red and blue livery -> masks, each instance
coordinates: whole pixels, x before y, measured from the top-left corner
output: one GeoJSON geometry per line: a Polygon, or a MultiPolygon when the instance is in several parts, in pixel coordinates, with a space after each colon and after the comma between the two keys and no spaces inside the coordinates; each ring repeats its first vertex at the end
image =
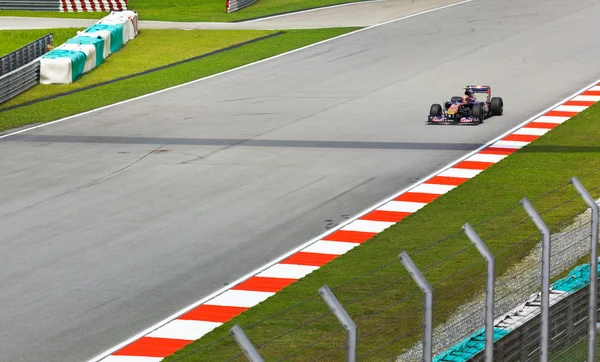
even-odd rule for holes
{"type": "Polygon", "coordinates": [[[464,96],[454,96],[449,101],[445,101],[443,107],[439,104],[432,104],[427,122],[429,124],[480,124],[486,119],[490,117],[503,114],[503,100],[499,97],[491,97],[491,86],[468,85],[464,87],[465,91],[464,96]],[[485,94],[485,100],[480,101],[476,99],[475,94],[485,94]]]}

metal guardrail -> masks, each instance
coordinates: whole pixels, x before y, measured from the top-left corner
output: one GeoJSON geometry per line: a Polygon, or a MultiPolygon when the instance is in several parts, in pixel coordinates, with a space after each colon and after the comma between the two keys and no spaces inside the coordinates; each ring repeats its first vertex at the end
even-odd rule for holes
{"type": "Polygon", "coordinates": [[[35,59],[35,60],[27,64],[0,77],[0,104],[10,99],[34,86],[39,83],[40,75],[40,63],[39,59],[35,59]]]}
{"type": "Polygon", "coordinates": [[[0,0],[0,10],[24,10],[47,11],[60,11],[60,0],[0,0]]]}
{"type": "Polygon", "coordinates": [[[253,4],[258,0],[228,0],[227,3],[227,11],[228,13],[240,10],[253,4]]]}
{"type": "Polygon", "coordinates": [[[53,35],[50,33],[0,58],[0,104],[1,104],[34,86],[39,83],[40,77],[40,57],[49,51],[47,46],[53,44],[53,35]]]}
{"type": "Polygon", "coordinates": [[[6,74],[31,62],[48,52],[47,46],[53,44],[53,35],[50,33],[12,52],[0,58],[0,76],[6,74]]]}

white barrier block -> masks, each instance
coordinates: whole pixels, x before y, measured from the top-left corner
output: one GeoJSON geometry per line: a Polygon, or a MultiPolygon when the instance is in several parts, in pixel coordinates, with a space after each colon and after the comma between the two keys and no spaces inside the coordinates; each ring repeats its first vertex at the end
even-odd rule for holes
{"type": "Polygon", "coordinates": [[[40,60],[40,84],[67,84],[72,83],[72,66],[71,59],[67,58],[61,58],[51,59],[42,57],[40,60]]]}

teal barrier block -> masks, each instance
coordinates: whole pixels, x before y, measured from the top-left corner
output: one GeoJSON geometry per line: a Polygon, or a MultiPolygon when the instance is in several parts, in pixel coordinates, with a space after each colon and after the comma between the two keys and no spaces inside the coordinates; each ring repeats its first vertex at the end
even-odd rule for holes
{"type": "Polygon", "coordinates": [[[103,24],[94,24],[86,29],[84,32],[109,31],[111,35],[110,38],[110,47],[111,53],[117,52],[123,45],[123,26],[120,24],[111,25],[103,24]]]}
{"type": "Polygon", "coordinates": [[[70,58],[72,65],[72,81],[74,81],[83,74],[86,59],[86,55],[84,52],[71,50],[61,49],[53,49],[41,57],[50,59],[65,58],[70,58]]]}
{"type": "MultiPolygon", "coordinates": [[[[590,264],[585,264],[577,267],[572,270],[568,275],[568,276],[555,282],[552,288],[554,290],[562,291],[568,293],[573,293],[589,285],[590,271],[590,264]]],[[[599,274],[600,272],[600,263],[598,266],[599,274]]]]}
{"type": "Polygon", "coordinates": [[[104,61],[104,39],[100,37],[96,38],[84,36],[77,36],[67,40],[66,43],[69,44],[77,44],[94,45],[96,50],[96,66],[97,66],[104,61]]]}
{"type": "MultiPolygon", "coordinates": [[[[463,362],[467,361],[485,349],[485,329],[483,327],[456,345],[447,350],[441,354],[433,358],[433,362],[463,362]]],[[[494,328],[494,341],[496,341],[510,332],[504,329],[494,328]]]]}

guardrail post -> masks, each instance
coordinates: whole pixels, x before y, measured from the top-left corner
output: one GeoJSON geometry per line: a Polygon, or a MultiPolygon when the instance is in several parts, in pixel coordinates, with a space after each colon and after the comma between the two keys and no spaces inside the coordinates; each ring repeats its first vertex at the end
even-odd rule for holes
{"type": "Polygon", "coordinates": [[[433,290],[431,286],[414,263],[407,253],[404,251],[398,256],[402,263],[424,294],[424,315],[423,338],[423,362],[432,362],[432,345],[433,323],[433,290]]]}
{"type": "Polygon", "coordinates": [[[318,290],[318,291],[321,296],[337,318],[346,330],[346,362],[356,362],[357,335],[357,327],[355,323],[332,292],[326,284],[318,290]]]}
{"type": "Polygon", "coordinates": [[[243,351],[247,357],[249,361],[254,362],[264,362],[261,356],[255,348],[240,326],[236,324],[233,328],[230,329],[230,333],[236,341],[243,351]]]}
{"type": "Polygon", "coordinates": [[[535,209],[529,200],[525,197],[520,202],[532,220],[541,232],[543,236],[542,251],[542,274],[541,304],[540,324],[541,328],[540,360],[544,362],[548,361],[549,329],[549,300],[550,278],[550,255],[551,237],[549,229],[539,214],[535,209]]]}
{"type": "Polygon", "coordinates": [[[598,239],[599,217],[599,208],[594,199],[580,182],[577,177],[572,177],[570,181],[579,194],[592,211],[591,218],[591,239],[590,262],[589,311],[588,348],[588,361],[594,361],[596,358],[596,346],[597,296],[598,261],[598,239]]]}
{"type": "Polygon", "coordinates": [[[493,362],[494,336],[494,323],[495,273],[495,258],[485,244],[474,230],[469,223],[466,223],[462,229],[470,240],[485,259],[487,264],[486,287],[486,306],[485,329],[485,358],[486,362],[493,362]]]}

